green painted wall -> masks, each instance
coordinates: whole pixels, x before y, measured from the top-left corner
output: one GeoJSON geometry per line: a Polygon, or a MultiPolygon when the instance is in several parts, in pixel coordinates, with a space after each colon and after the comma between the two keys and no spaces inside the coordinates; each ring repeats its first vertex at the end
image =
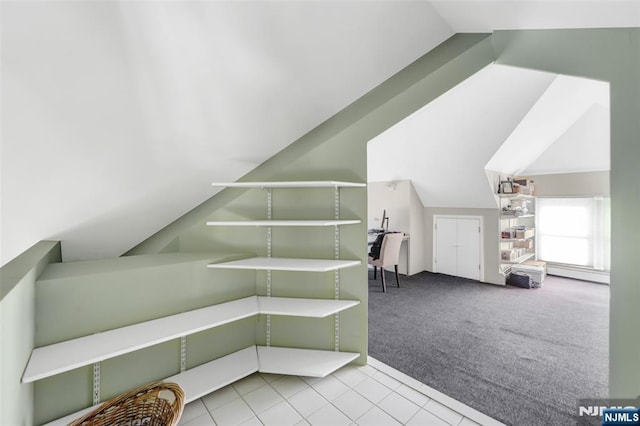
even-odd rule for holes
{"type": "MultiPolygon", "coordinates": [[[[265,254],[266,241],[263,229],[207,228],[206,220],[219,218],[264,218],[267,213],[265,191],[226,189],[131,250],[124,258],[51,265],[36,285],[36,343],[42,345],[253,294],[265,294],[265,272],[255,272],[208,270],[205,263],[227,259],[230,253],[265,254]]],[[[327,180],[366,181],[366,144],[373,137],[426,104],[494,60],[490,37],[486,35],[466,34],[453,37],[303,137],[247,175],[242,180],[327,180]]],[[[361,300],[360,306],[344,312],[340,315],[341,350],[361,352],[359,363],[366,362],[367,346],[366,189],[345,188],[341,190],[340,217],[363,219],[362,225],[341,227],[341,258],[362,259],[363,265],[340,272],[342,298],[361,300]]],[[[158,379],[177,372],[178,362],[177,341],[172,341],[106,361],[102,365],[102,397],[107,398],[144,381],[158,379]]],[[[91,396],[91,370],[89,366],[36,382],[34,388],[35,402],[34,423],[42,423],[89,404],[91,396]]],[[[194,366],[255,343],[264,343],[265,333],[264,317],[256,317],[188,337],[188,365],[194,366]]],[[[272,318],[272,345],[333,349],[333,318],[316,320],[283,318],[272,318]]],[[[274,192],[274,218],[333,218],[333,189],[298,190],[277,188],[274,192]]],[[[333,229],[274,229],[273,256],[333,258],[333,229]]],[[[273,295],[300,297],[333,297],[333,273],[309,274],[278,272],[273,274],[273,295]]]]}
{"type": "Polygon", "coordinates": [[[498,63],[596,79],[610,82],[611,128],[611,172],[612,226],[610,306],[610,397],[635,397],[640,394],[640,369],[637,364],[640,357],[640,282],[636,265],[640,256],[640,222],[637,215],[640,210],[640,169],[638,165],[640,153],[640,28],[626,29],[501,31],[495,33],[493,37],[498,63]]]}
{"type": "Polygon", "coordinates": [[[33,402],[34,384],[21,384],[21,376],[34,346],[35,326],[35,284],[36,280],[48,263],[61,261],[60,242],[43,241],[35,245],[0,269],[0,425],[30,425],[34,423],[33,402]]]}

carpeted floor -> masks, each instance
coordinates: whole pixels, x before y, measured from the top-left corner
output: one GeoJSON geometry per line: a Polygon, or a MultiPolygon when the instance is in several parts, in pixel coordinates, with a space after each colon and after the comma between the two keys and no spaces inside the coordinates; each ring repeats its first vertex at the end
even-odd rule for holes
{"type": "Polygon", "coordinates": [[[542,289],[529,290],[485,284],[470,280],[425,272],[409,277],[401,276],[401,288],[396,288],[393,273],[387,272],[388,293],[382,293],[380,279],[373,281],[373,272],[369,270],[369,355],[438,390],[508,425],[575,425],[579,398],[606,398],[608,386],[608,341],[609,287],[604,285],[548,276],[542,289]]]}

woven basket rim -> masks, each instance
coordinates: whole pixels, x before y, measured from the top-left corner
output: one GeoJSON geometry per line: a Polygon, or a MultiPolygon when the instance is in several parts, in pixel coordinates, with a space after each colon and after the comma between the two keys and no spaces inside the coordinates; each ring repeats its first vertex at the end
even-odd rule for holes
{"type": "Polygon", "coordinates": [[[176,383],[161,381],[157,381],[148,383],[126,392],[104,402],[88,413],[68,424],[68,426],[79,426],[101,414],[104,414],[111,408],[120,406],[125,407],[127,403],[136,400],[144,399],[144,395],[150,395],[149,398],[166,399],[156,397],[163,391],[170,391],[173,395],[175,399],[169,403],[172,413],[172,420],[165,426],[175,426],[180,419],[184,408],[185,398],[184,390],[176,383]]]}

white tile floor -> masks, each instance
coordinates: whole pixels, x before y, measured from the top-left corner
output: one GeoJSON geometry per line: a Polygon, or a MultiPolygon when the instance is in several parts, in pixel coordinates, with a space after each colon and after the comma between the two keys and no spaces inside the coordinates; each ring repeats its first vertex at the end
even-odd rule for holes
{"type": "Polygon", "coordinates": [[[395,425],[446,426],[500,425],[502,424],[470,408],[374,359],[370,358],[367,366],[347,366],[324,378],[285,376],[257,373],[190,403],[185,408],[179,426],[264,425],[284,426],[291,425],[325,425],[329,426],[352,425],[372,426],[395,425]]]}

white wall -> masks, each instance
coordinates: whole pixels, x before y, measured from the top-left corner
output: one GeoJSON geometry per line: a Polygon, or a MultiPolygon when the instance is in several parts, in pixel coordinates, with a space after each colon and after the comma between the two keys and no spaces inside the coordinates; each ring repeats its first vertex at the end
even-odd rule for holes
{"type": "Polygon", "coordinates": [[[424,208],[410,180],[401,180],[400,181],[368,182],[368,229],[379,228],[381,224],[382,215],[385,210],[389,221],[389,230],[403,232],[409,236],[409,240],[403,244],[401,248],[399,269],[401,273],[411,275],[425,270],[424,208]]]}
{"type": "Polygon", "coordinates": [[[41,239],[60,239],[65,260],[118,256],[216,193],[209,185],[211,181],[234,181],[454,34],[427,2],[81,2],[2,2],[2,100],[2,184],[0,264],[4,264],[41,239]]]}
{"type": "Polygon", "coordinates": [[[559,174],[535,175],[530,176],[534,182],[535,188],[535,194],[538,196],[581,196],[589,197],[600,196],[608,197],[610,194],[610,184],[609,171],[602,171],[598,172],[566,173],[559,174]]]}

